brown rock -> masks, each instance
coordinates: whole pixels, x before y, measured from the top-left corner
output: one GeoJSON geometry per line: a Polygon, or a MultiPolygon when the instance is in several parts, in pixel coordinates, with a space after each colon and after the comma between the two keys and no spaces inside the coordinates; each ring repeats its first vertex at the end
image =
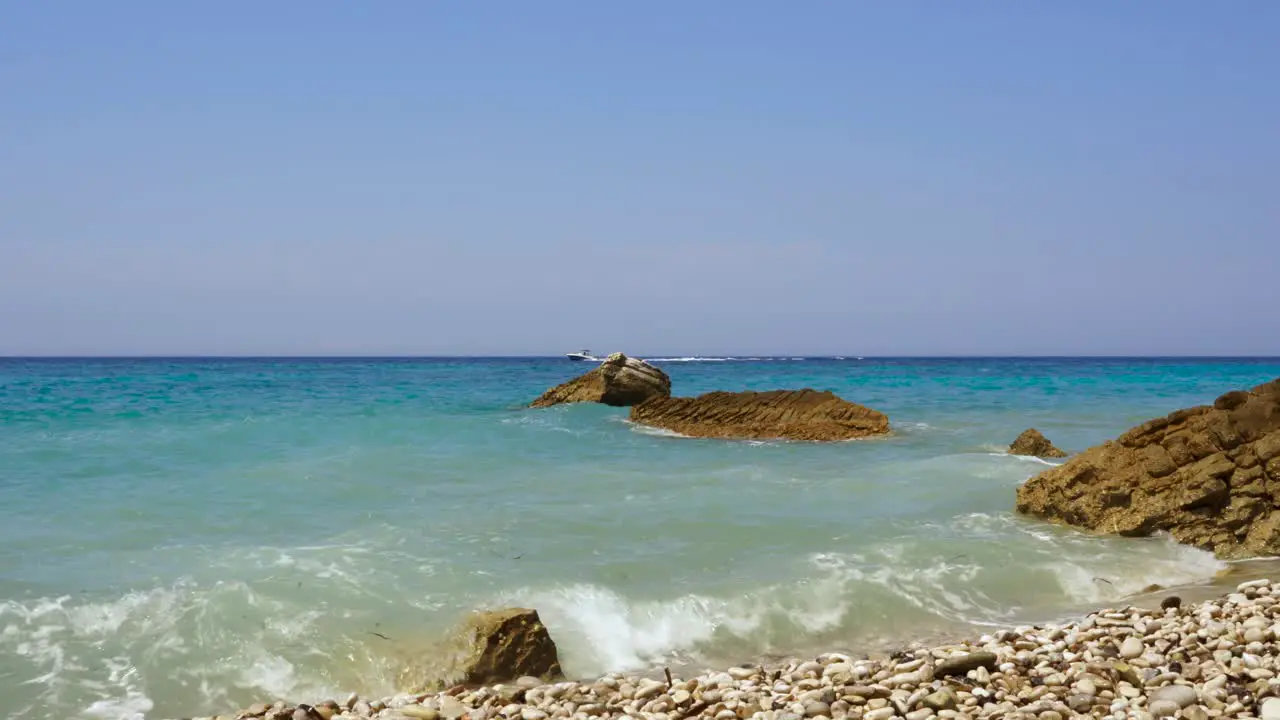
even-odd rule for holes
{"type": "Polygon", "coordinates": [[[957,675],[964,675],[973,670],[983,667],[994,672],[998,665],[998,659],[995,654],[988,652],[974,652],[941,661],[934,670],[935,677],[945,677],[957,675]]]}
{"type": "Polygon", "coordinates": [[[440,646],[424,654],[423,658],[413,657],[399,675],[401,689],[411,693],[457,687],[472,687],[510,682],[523,677],[534,677],[548,683],[563,677],[555,644],[535,609],[512,608],[501,610],[472,613],[457,631],[440,646]]]}
{"type": "Polygon", "coordinates": [[[1010,446],[1009,452],[1014,455],[1033,456],[1051,458],[1058,458],[1067,457],[1066,453],[1056,447],[1042,434],[1034,428],[1030,428],[1021,433],[1010,446]]]}
{"type": "Polygon", "coordinates": [[[1247,391],[1233,391],[1222,396],[1212,405],[1189,408],[1143,423],[1113,440],[1090,449],[1026,482],[1017,491],[1017,511],[1056,522],[1105,533],[1142,536],[1165,530],[1180,541],[1229,558],[1280,554],[1280,463],[1268,462],[1280,456],[1280,383],[1280,378],[1247,391]]]}
{"type": "Polygon", "coordinates": [[[530,407],[541,408],[567,403],[588,402],[600,403],[618,407],[633,406],[653,397],[669,397],[671,392],[671,380],[664,371],[641,360],[628,357],[621,353],[613,353],[604,360],[600,366],[572,380],[550,389],[532,402],[530,407]]]}
{"type": "Polygon", "coordinates": [[[694,437],[734,439],[783,439],[813,441],[837,441],[881,435],[889,432],[888,418],[882,413],[842,399],[830,392],[804,389],[761,392],[714,392],[691,398],[656,397],[633,407],[630,414],[632,421],[694,437]]]}
{"type": "Polygon", "coordinates": [[[562,673],[555,644],[536,610],[519,608],[473,613],[462,634],[465,648],[463,685],[484,685],[510,681],[520,677],[530,676],[550,681],[560,678],[562,673]]]}

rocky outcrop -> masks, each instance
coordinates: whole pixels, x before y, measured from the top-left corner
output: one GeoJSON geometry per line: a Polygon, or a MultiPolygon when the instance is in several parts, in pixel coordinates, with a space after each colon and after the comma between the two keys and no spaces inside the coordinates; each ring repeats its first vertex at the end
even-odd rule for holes
{"type": "Polygon", "coordinates": [[[557,648],[535,609],[512,608],[501,610],[472,613],[457,631],[447,639],[442,647],[433,650],[426,663],[413,663],[400,674],[400,686],[408,692],[417,692],[425,689],[458,686],[474,686],[513,681],[524,676],[551,682],[562,677],[557,648]]]}
{"type": "Polygon", "coordinates": [[[1030,428],[1021,433],[1010,446],[1009,453],[1015,455],[1032,456],[1046,458],[1060,458],[1067,457],[1067,453],[1054,446],[1044,435],[1034,428],[1030,428]]]}
{"type": "Polygon", "coordinates": [[[694,437],[734,439],[782,439],[812,441],[836,441],[882,435],[889,432],[888,418],[882,413],[842,399],[830,392],[803,389],[760,392],[712,392],[694,398],[665,397],[653,398],[632,408],[630,418],[634,422],[694,437]]]}
{"type": "Polygon", "coordinates": [[[1026,482],[1017,492],[1017,511],[1056,522],[1100,532],[1142,537],[1163,530],[1181,542],[1209,550],[1225,558],[1280,554],[1280,383],[1280,378],[1247,391],[1228,392],[1212,405],[1189,408],[1147,422],[1026,482]]]}
{"type": "Polygon", "coordinates": [[[534,408],[542,408],[566,403],[591,402],[620,407],[632,406],[654,397],[669,397],[671,393],[671,380],[664,371],[642,360],[628,357],[621,353],[612,353],[599,366],[579,377],[548,390],[530,404],[534,408]]]}

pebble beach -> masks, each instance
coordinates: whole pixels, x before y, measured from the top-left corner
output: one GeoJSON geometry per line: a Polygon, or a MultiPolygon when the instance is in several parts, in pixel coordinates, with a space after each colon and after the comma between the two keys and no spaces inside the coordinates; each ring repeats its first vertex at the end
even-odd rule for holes
{"type": "Polygon", "coordinates": [[[804,718],[843,720],[1030,718],[1049,720],[1078,717],[1145,720],[1149,718],[1280,718],[1280,643],[1280,585],[1262,578],[1245,582],[1221,598],[1185,605],[1175,596],[1164,599],[1158,608],[1127,607],[1097,611],[1076,622],[1012,628],[957,643],[928,647],[912,644],[886,658],[860,658],[834,653],[767,666],[740,666],[690,677],[662,678],[609,674],[593,681],[545,683],[531,677],[507,684],[374,699],[357,696],[308,704],[260,704],[221,718],[268,718],[272,720],[355,718],[442,720],[641,718],[648,720],[705,719],[797,720],[804,718]]]}

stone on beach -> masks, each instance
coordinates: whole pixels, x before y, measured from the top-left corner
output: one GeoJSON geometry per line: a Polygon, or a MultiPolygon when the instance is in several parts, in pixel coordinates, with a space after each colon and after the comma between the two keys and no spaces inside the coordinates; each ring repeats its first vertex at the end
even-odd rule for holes
{"type": "Polygon", "coordinates": [[[630,417],[633,422],[672,431],[689,437],[768,440],[836,441],[885,435],[890,431],[888,417],[877,411],[845,400],[828,391],[819,391],[807,388],[799,390],[728,392],[721,391],[708,393],[695,397],[655,397],[631,408],[630,417]]]}
{"type": "Polygon", "coordinates": [[[983,667],[989,671],[997,669],[998,659],[995,654],[988,652],[972,652],[940,662],[934,672],[936,676],[941,677],[953,675],[963,675],[983,667]]]}
{"type": "Polygon", "coordinates": [[[671,381],[668,375],[660,369],[642,360],[631,358],[621,353],[612,353],[598,367],[574,379],[548,390],[532,402],[530,407],[543,408],[561,404],[586,402],[603,404],[618,407],[632,406],[654,397],[668,397],[671,392],[671,381]]]}
{"type": "Polygon", "coordinates": [[[472,613],[457,631],[450,636],[434,658],[423,664],[414,664],[401,672],[401,685],[412,691],[439,685],[475,686],[514,681],[529,676],[543,682],[559,678],[562,674],[556,645],[535,609],[510,608],[472,613]]]}
{"type": "Polygon", "coordinates": [[[1195,703],[1198,699],[1198,694],[1194,688],[1186,685],[1169,685],[1159,689],[1152,694],[1151,698],[1153,702],[1158,701],[1166,701],[1174,704],[1179,708],[1187,707],[1195,703]]]}
{"type": "Polygon", "coordinates": [[[1066,453],[1055,446],[1042,434],[1034,428],[1030,428],[1021,433],[1010,446],[1009,453],[1014,455],[1031,456],[1047,458],[1059,458],[1068,457],[1066,453]]]}
{"type": "Polygon", "coordinates": [[[1062,465],[1031,478],[1017,490],[1017,511],[1054,522],[1104,533],[1144,537],[1164,530],[1181,542],[1230,558],[1280,554],[1280,382],[1279,378],[1246,391],[1233,391],[1220,396],[1213,405],[1180,410],[1137,426],[1116,439],[1084,451],[1062,465]]]}

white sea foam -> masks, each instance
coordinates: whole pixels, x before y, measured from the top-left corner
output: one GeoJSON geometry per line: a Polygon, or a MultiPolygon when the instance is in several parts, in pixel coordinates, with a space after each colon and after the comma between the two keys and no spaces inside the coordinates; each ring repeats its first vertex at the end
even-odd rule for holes
{"type": "Polygon", "coordinates": [[[727,357],[711,357],[689,356],[683,357],[646,358],[645,362],[725,362],[738,360],[737,358],[727,357]]]}
{"type": "Polygon", "coordinates": [[[107,660],[104,664],[107,670],[107,688],[115,688],[118,696],[107,699],[94,700],[84,711],[85,717],[103,720],[142,720],[154,706],[153,701],[141,690],[139,672],[127,657],[115,657],[107,660]]]}
{"type": "Polygon", "coordinates": [[[318,696],[338,693],[342,688],[332,681],[335,668],[316,661],[315,652],[348,658],[353,672],[364,673],[373,684],[374,671],[358,662],[342,639],[329,636],[319,624],[326,613],[300,598],[295,602],[264,595],[239,582],[221,582],[207,587],[184,581],[173,586],[128,593],[113,600],[87,600],[70,596],[0,602],[0,695],[11,704],[9,720],[34,720],[58,713],[104,720],[131,720],[148,716],[154,709],[171,716],[200,709],[174,706],[176,696],[189,706],[191,690],[198,687],[209,706],[227,708],[253,701],[253,697],[318,696]]]}
{"type": "Polygon", "coordinates": [[[993,457],[1008,458],[1014,461],[1056,467],[1060,466],[1063,462],[1054,462],[1047,459],[1036,456],[1020,455],[1010,453],[1005,449],[1000,449],[993,446],[982,446],[988,450],[986,454],[993,457]]]}
{"type": "Polygon", "coordinates": [[[1056,578],[1062,591],[1077,604],[1084,605],[1106,602],[1134,595],[1153,585],[1165,587],[1179,587],[1207,582],[1228,565],[1208,552],[1178,544],[1167,536],[1128,542],[1126,547],[1115,552],[1096,555],[1092,562],[1086,558],[1065,559],[1045,564],[1056,578]]]}
{"type": "Polygon", "coordinates": [[[571,672],[589,675],[603,672],[639,669],[657,664],[677,654],[695,653],[717,639],[747,639],[758,649],[766,649],[771,642],[786,642],[794,636],[830,630],[844,620],[848,607],[841,578],[829,575],[795,584],[766,586],[734,597],[720,598],[691,594],[667,600],[641,600],[628,598],[616,591],[593,585],[581,584],[543,589],[525,589],[507,593],[495,600],[495,605],[518,604],[535,607],[563,650],[564,661],[571,672]]]}
{"type": "Polygon", "coordinates": [[[624,418],[620,420],[627,424],[633,432],[656,437],[690,439],[696,439],[691,436],[676,432],[668,429],[650,426],[633,422],[624,418]]]}

